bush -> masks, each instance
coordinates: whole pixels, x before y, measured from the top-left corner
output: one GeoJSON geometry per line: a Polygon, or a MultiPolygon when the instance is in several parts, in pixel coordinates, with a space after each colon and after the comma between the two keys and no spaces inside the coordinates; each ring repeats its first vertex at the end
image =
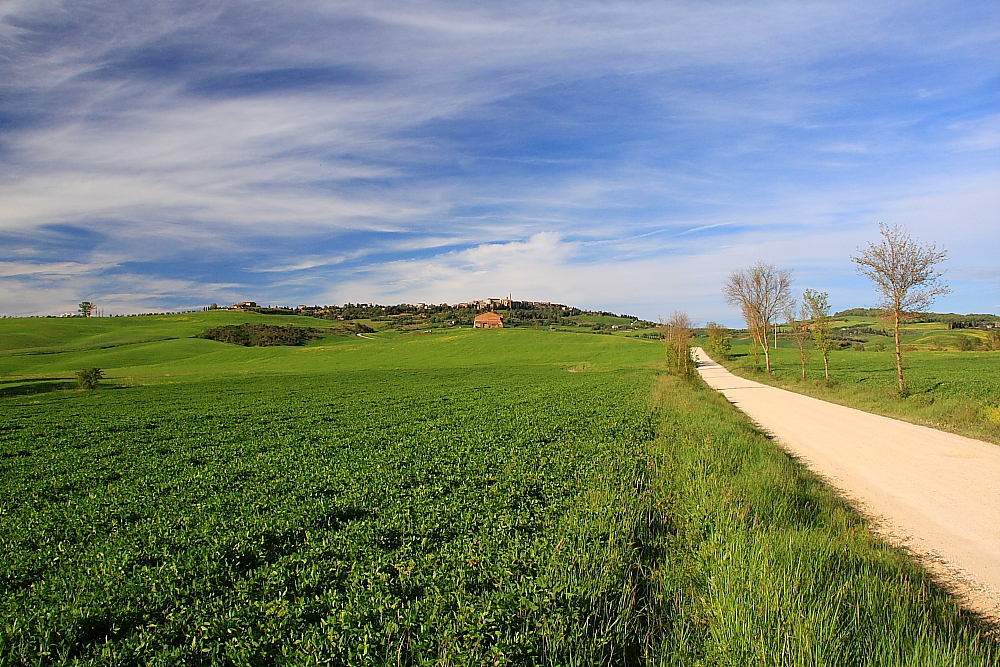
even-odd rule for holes
{"type": "Polygon", "coordinates": [[[958,342],[958,349],[961,351],[971,351],[975,349],[975,341],[970,337],[962,335],[963,336],[958,336],[957,344],[958,342]]]}
{"type": "Polygon", "coordinates": [[[247,346],[277,346],[282,345],[293,346],[302,345],[306,340],[318,338],[319,334],[312,328],[303,328],[290,325],[282,326],[246,323],[241,325],[230,325],[209,329],[202,333],[199,337],[217,341],[247,346]]]}
{"type": "Polygon", "coordinates": [[[100,381],[104,377],[102,369],[95,367],[82,369],[77,372],[77,378],[78,386],[82,389],[86,389],[91,390],[96,389],[100,381]]]}

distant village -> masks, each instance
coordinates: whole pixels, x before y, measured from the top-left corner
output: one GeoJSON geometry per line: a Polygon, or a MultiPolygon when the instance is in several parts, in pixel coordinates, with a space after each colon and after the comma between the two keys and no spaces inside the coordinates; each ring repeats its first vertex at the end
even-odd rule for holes
{"type": "MultiPolygon", "coordinates": [[[[365,320],[390,323],[393,327],[404,328],[429,324],[464,325],[487,329],[520,326],[572,326],[580,324],[575,318],[582,316],[616,318],[623,321],[606,325],[609,330],[624,328],[644,329],[654,325],[632,316],[603,311],[588,311],[562,304],[545,301],[515,300],[510,295],[506,298],[489,298],[453,304],[432,304],[426,303],[387,305],[368,303],[348,303],[341,306],[300,304],[297,308],[265,306],[253,301],[246,301],[223,307],[213,304],[209,309],[243,310],[267,314],[295,314],[342,321],[365,320]]],[[[603,327],[601,322],[588,322],[589,326],[603,327]]]]}
{"type": "Polygon", "coordinates": [[[355,304],[349,303],[342,306],[315,306],[300,305],[295,309],[283,307],[261,306],[256,302],[250,301],[236,303],[230,306],[222,307],[213,304],[214,308],[235,309],[243,310],[250,309],[278,309],[288,311],[306,312],[310,314],[320,314],[346,308],[377,309],[385,310],[402,309],[419,311],[439,308],[489,310],[502,309],[514,310],[559,308],[565,310],[570,308],[562,304],[555,304],[551,302],[531,301],[516,301],[509,297],[507,298],[491,298],[455,304],[427,304],[422,302],[415,304],[402,304],[391,306],[384,306],[376,304],[362,303],[355,304]]]}

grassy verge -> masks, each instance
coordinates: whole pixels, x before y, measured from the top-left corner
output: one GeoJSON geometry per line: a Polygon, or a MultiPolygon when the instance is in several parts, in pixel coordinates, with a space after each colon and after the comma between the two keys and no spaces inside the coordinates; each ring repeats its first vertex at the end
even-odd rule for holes
{"type": "Polygon", "coordinates": [[[656,506],[667,529],[656,542],[664,552],[651,579],[663,583],[658,593],[664,618],[674,619],[654,653],[659,664],[781,665],[988,665],[1000,659],[996,645],[984,636],[985,627],[959,609],[953,600],[938,590],[909,558],[872,536],[859,517],[801,465],[782,452],[714,391],[668,376],[660,384],[663,435],[654,446],[656,506]]]}
{"type": "Polygon", "coordinates": [[[814,352],[808,366],[808,379],[803,382],[797,351],[780,346],[772,355],[773,373],[771,377],[753,367],[743,346],[735,345],[732,361],[722,361],[734,373],[761,382],[843,405],[1000,444],[1000,352],[970,352],[915,350],[903,354],[908,391],[904,397],[899,394],[893,352],[857,352],[848,350],[831,353],[831,381],[823,379],[822,361],[814,352]]]}

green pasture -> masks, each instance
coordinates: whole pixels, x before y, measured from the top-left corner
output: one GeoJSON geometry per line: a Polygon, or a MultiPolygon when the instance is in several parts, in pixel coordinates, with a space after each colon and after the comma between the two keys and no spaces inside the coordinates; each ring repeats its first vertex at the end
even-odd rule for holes
{"type": "Polygon", "coordinates": [[[332,335],[298,347],[249,348],[190,337],[211,326],[256,321],[322,327],[323,320],[214,312],[144,318],[0,320],[0,618],[0,665],[995,665],[1000,655],[988,627],[964,612],[903,553],[880,542],[836,495],[697,379],[665,375],[660,341],[539,329],[380,331],[367,337],[332,335]],[[95,392],[68,388],[73,372],[88,365],[103,368],[108,378],[95,392]],[[22,335],[20,348],[5,336],[22,335]]]}
{"type": "Polygon", "coordinates": [[[0,391],[21,392],[64,386],[78,369],[93,366],[102,368],[110,383],[125,384],[190,381],[209,377],[314,372],[318,370],[440,368],[507,365],[539,365],[587,368],[653,367],[660,360],[660,348],[655,341],[628,341],[615,337],[565,333],[555,337],[533,328],[479,331],[468,327],[430,328],[414,331],[381,331],[361,337],[350,335],[330,335],[300,347],[248,348],[191,337],[210,327],[247,322],[259,322],[323,328],[337,324],[314,318],[217,311],[193,314],[124,318],[0,319],[0,337],[8,348],[0,353],[0,391]],[[32,347],[11,349],[10,338],[30,339],[32,347]],[[75,326],[86,343],[76,342],[71,335],[75,326]],[[39,331],[31,332],[30,323],[40,323],[39,331]],[[90,323],[102,319],[99,326],[90,323]]]}
{"type": "Polygon", "coordinates": [[[0,356],[57,353],[68,351],[85,351],[146,342],[162,341],[193,336],[210,327],[244,323],[291,324],[307,327],[325,327],[334,323],[310,317],[270,315],[239,311],[216,310],[181,314],[96,318],[14,318],[0,319],[0,356]]]}
{"type": "MultiPolygon", "coordinates": [[[[963,338],[971,339],[975,344],[982,345],[988,343],[989,337],[986,331],[974,328],[960,329],[951,329],[939,322],[907,322],[901,326],[901,341],[903,345],[914,346],[921,348],[931,347],[958,350],[960,342],[963,338]]],[[[863,332],[860,336],[868,340],[867,345],[883,345],[887,350],[893,348],[895,344],[890,324],[876,317],[847,316],[833,319],[830,324],[835,329],[868,328],[878,331],[884,331],[886,335],[872,335],[863,332]]]]}

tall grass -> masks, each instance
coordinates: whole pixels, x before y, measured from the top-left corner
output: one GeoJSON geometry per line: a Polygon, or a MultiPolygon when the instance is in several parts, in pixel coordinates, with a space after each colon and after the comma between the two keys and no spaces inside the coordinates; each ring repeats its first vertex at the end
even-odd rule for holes
{"type": "Polygon", "coordinates": [[[662,553],[649,577],[656,589],[661,616],[669,620],[646,648],[647,660],[654,664],[773,665],[995,665],[1000,659],[996,644],[986,636],[988,628],[963,610],[905,555],[874,537],[860,517],[802,465],[780,450],[722,397],[696,382],[668,376],[661,379],[659,405],[662,434],[653,447],[652,488],[659,517],[655,523],[670,528],[648,536],[662,553]]]}

